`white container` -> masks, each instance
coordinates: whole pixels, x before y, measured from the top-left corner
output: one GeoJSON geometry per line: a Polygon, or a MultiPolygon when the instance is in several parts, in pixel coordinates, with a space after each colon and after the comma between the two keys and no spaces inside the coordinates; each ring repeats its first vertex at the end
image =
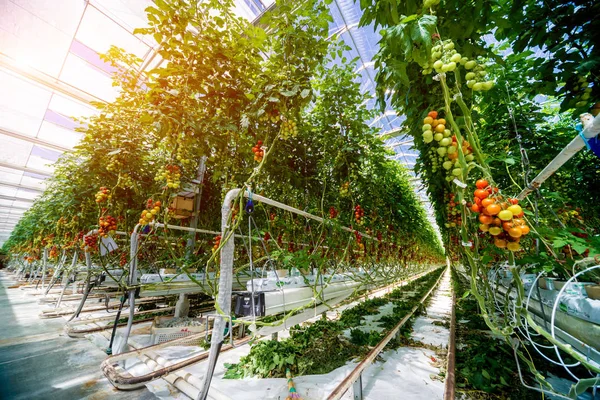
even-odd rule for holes
{"type": "MultiPolygon", "coordinates": [[[[205,332],[206,326],[206,322],[204,318],[197,319],[203,323],[198,326],[176,327],[170,327],[160,328],[159,326],[163,324],[167,321],[173,319],[173,317],[167,316],[159,316],[154,319],[151,329],[151,344],[159,344],[168,341],[183,338],[195,334],[205,332]]],[[[179,344],[182,345],[199,345],[204,338],[191,339],[179,344]]]]}

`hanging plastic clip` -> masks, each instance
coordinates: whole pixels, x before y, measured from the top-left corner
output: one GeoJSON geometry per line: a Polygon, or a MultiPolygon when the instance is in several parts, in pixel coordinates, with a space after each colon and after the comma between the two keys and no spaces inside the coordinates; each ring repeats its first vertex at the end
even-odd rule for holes
{"type": "Polygon", "coordinates": [[[252,198],[252,191],[249,189],[251,188],[247,188],[248,193],[249,193],[247,202],[245,208],[246,213],[251,214],[254,212],[254,204],[252,198]]]}

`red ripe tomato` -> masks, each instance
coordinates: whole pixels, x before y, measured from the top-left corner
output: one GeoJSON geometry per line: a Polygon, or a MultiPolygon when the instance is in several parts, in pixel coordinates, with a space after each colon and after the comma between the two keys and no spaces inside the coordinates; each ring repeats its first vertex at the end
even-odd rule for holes
{"type": "Polygon", "coordinates": [[[487,180],[483,179],[480,179],[476,181],[476,187],[479,189],[485,189],[489,184],[487,180]]]}
{"type": "Polygon", "coordinates": [[[476,197],[477,197],[483,200],[484,199],[488,197],[489,195],[488,191],[482,189],[478,189],[474,191],[475,198],[476,197]]]}
{"type": "Polygon", "coordinates": [[[481,205],[482,201],[480,198],[476,197],[474,197],[474,200],[475,204],[479,205],[480,207],[482,204],[481,205]]]}
{"type": "Polygon", "coordinates": [[[512,205],[517,205],[519,201],[518,199],[514,198],[510,198],[509,201],[512,205]]]}
{"type": "Polygon", "coordinates": [[[471,209],[473,212],[478,213],[480,212],[480,208],[478,204],[473,204],[471,207],[471,209]]]}
{"type": "Polygon", "coordinates": [[[438,115],[437,111],[430,111],[428,114],[428,116],[434,119],[436,119],[438,115]]]}
{"type": "Polygon", "coordinates": [[[503,229],[508,232],[512,227],[513,229],[513,223],[509,222],[504,222],[502,225],[503,229]]]}

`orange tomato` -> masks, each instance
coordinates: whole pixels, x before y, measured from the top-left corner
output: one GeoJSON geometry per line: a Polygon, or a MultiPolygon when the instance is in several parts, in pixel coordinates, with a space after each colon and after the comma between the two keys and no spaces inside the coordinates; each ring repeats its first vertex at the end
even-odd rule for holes
{"type": "Polygon", "coordinates": [[[507,244],[506,240],[500,239],[495,239],[494,242],[495,246],[499,248],[506,248],[507,244]]]}
{"type": "Polygon", "coordinates": [[[438,123],[444,125],[446,125],[446,120],[442,118],[440,118],[439,120],[438,118],[438,123]]]}
{"type": "Polygon", "coordinates": [[[457,159],[459,155],[458,156],[458,152],[456,152],[452,154],[447,154],[447,157],[451,160],[457,159]]]}
{"type": "Polygon", "coordinates": [[[471,207],[471,209],[473,212],[478,213],[480,212],[480,208],[478,204],[473,204],[471,207]]]}
{"type": "Polygon", "coordinates": [[[438,115],[437,111],[430,111],[428,114],[428,116],[433,118],[436,119],[438,115]]]}
{"type": "Polygon", "coordinates": [[[510,229],[509,228],[508,233],[509,235],[514,238],[518,238],[522,236],[522,232],[521,228],[518,227],[514,227],[510,229]]]}
{"type": "Polygon", "coordinates": [[[505,222],[501,224],[503,225],[502,226],[504,230],[508,232],[512,227],[513,229],[513,223],[509,222],[505,222]]]}
{"type": "Polygon", "coordinates": [[[482,201],[482,205],[487,208],[489,206],[495,203],[495,200],[490,198],[484,198],[482,201]]]}
{"type": "Polygon", "coordinates": [[[479,217],[480,224],[481,223],[487,225],[491,224],[493,222],[493,218],[490,216],[486,216],[488,215],[481,214],[479,217]]]}
{"type": "Polygon", "coordinates": [[[474,191],[475,198],[476,197],[477,197],[483,200],[489,196],[489,194],[486,190],[478,189],[474,191]]]}
{"type": "Polygon", "coordinates": [[[520,226],[525,225],[525,221],[523,219],[519,219],[515,218],[514,220],[513,218],[513,222],[515,226],[520,226]]]}
{"type": "Polygon", "coordinates": [[[446,128],[445,129],[445,125],[441,124],[439,124],[434,128],[435,132],[439,133],[443,133],[444,132],[446,128]]]}
{"type": "Polygon", "coordinates": [[[439,123],[437,119],[433,119],[432,123],[431,124],[434,129],[439,123]]]}
{"type": "Polygon", "coordinates": [[[502,225],[502,221],[497,217],[493,219],[493,225],[497,226],[501,226],[502,225]]]}
{"type": "Polygon", "coordinates": [[[432,124],[434,120],[433,118],[428,116],[428,117],[425,118],[423,122],[425,124],[432,124]]]}
{"type": "Polygon", "coordinates": [[[500,206],[496,204],[491,204],[486,207],[487,212],[491,215],[497,215],[501,210],[500,206]]]}
{"type": "Polygon", "coordinates": [[[482,203],[482,200],[480,198],[476,197],[474,197],[474,200],[475,204],[480,205],[481,207],[482,203]]]}
{"type": "Polygon", "coordinates": [[[521,225],[523,226],[520,226],[521,232],[522,230],[522,235],[527,235],[530,231],[530,230],[529,226],[525,225],[521,225]]]}

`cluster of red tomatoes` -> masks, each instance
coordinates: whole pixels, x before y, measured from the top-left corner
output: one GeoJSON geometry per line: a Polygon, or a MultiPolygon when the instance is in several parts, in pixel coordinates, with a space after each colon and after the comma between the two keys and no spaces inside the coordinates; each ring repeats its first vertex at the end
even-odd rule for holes
{"type": "Polygon", "coordinates": [[[362,241],[362,237],[361,233],[355,230],[353,233],[354,233],[358,246],[361,252],[363,252],[365,251],[365,247],[363,242],[362,241]]]}
{"type": "Polygon", "coordinates": [[[264,156],[264,151],[262,148],[263,142],[260,140],[258,140],[255,146],[252,147],[252,151],[254,154],[254,160],[260,163],[263,160],[264,156]]]}
{"type": "Polygon", "coordinates": [[[90,250],[94,250],[97,249],[98,243],[98,236],[96,235],[91,235],[87,236],[84,236],[84,243],[86,247],[90,250]]]}
{"type": "Polygon", "coordinates": [[[109,234],[114,234],[117,229],[117,221],[115,217],[109,216],[102,216],[99,220],[99,228],[98,232],[100,236],[105,238],[109,236],[109,234]]]}
{"type": "Polygon", "coordinates": [[[360,205],[356,205],[354,210],[354,214],[356,222],[359,225],[363,225],[364,223],[364,211],[360,205]]]}
{"type": "Polygon", "coordinates": [[[217,235],[213,240],[213,246],[212,251],[215,252],[217,251],[220,246],[222,237],[220,236],[222,235],[217,235]]]}
{"type": "Polygon", "coordinates": [[[511,251],[516,251],[520,250],[520,246],[519,242],[522,236],[526,235],[531,231],[523,218],[524,214],[522,208],[518,204],[518,199],[504,199],[498,192],[497,188],[492,188],[486,180],[481,179],[476,182],[477,189],[474,192],[474,202],[471,206],[471,210],[476,213],[480,213],[479,218],[480,225],[479,229],[484,232],[487,232],[494,237],[494,244],[499,248],[506,248],[511,251]]]}
{"type": "Polygon", "coordinates": [[[122,252],[120,256],[119,264],[122,268],[123,267],[128,263],[127,257],[127,254],[124,252],[122,252]]]}
{"type": "Polygon", "coordinates": [[[329,215],[331,219],[335,219],[339,214],[335,207],[331,206],[329,210],[329,215]]]}
{"type": "Polygon", "coordinates": [[[51,258],[53,259],[57,257],[59,253],[58,250],[59,249],[55,246],[54,246],[50,249],[49,254],[49,258],[51,258]]]}
{"type": "Polygon", "coordinates": [[[161,202],[159,201],[154,202],[152,199],[148,199],[146,207],[147,209],[142,211],[141,216],[139,220],[139,224],[146,225],[155,220],[155,216],[160,212],[161,206],[161,202]]]}
{"type": "Polygon", "coordinates": [[[109,189],[105,187],[101,187],[99,191],[96,193],[95,197],[95,201],[98,203],[102,203],[107,201],[110,197],[110,191],[109,189]]]}

